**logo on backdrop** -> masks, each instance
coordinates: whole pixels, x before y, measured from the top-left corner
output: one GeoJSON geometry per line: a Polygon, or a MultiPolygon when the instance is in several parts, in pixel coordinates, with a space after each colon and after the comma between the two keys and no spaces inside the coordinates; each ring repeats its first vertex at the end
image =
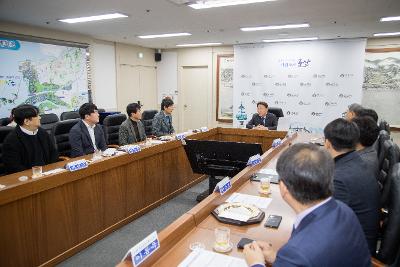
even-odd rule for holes
{"type": "Polygon", "coordinates": [[[321,112],[312,112],[311,115],[314,116],[322,116],[323,113],[321,112]]]}
{"type": "Polygon", "coordinates": [[[17,50],[19,50],[21,45],[20,44],[18,40],[2,39],[0,39],[0,49],[17,50]]]}
{"type": "Polygon", "coordinates": [[[311,102],[306,102],[300,101],[298,104],[302,106],[303,105],[311,105],[311,102]]]}
{"type": "Polygon", "coordinates": [[[284,68],[300,68],[307,67],[310,65],[311,61],[310,59],[304,58],[300,58],[298,59],[282,59],[278,60],[279,65],[284,68]]]}
{"type": "Polygon", "coordinates": [[[293,79],[297,78],[299,76],[296,74],[288,74],[288,78],[293,79]]]}
{"type": "Polygon", "coordinates": [[[289,93],[288,92],[287,97],[299,97],[299,94],[295,94],[289,93]]]}
{"type": "Polygon", "coordinates": [[[324,78],[327,76],[324,74],[315,74],[314,73],[313,78],[324,78]]]}
{"type": "Polygon", "coordinates": [[[241,96],[251,96],[251,92],[241,92],[241,96]]]}
{"type": "Polygon", "coordinates": [[[296,111],[288,111],[285,113],[289,116],[297,116],[300,114],[296,111]]]}
{"type": "Polygon", "coordinates": [[[350,78],[354,77],[354,74],[348,73],[343,73],[338,76],[341,78],[350,78]]]}
{"type": "Polygon", "coordinates": [[[334,82],[330,83],[332,82],[326,82],[326,84],[325,85],[329,87],[337,87],[338,85],[338,83],[334,82]]]}
{"type": "Polygon", "coordinates": [[[311,85],[311,83],[309,82],[301,82],[300,85],[302,87],[310,87],[311,85]]]}
{"type": "Polygon", "coordinates": [[[270,93],[264,92],[263,95],[265,97],[274,97],[274,93],[270,93]]]}
{"type": "Polygon", "coordinates": [[[337,96],[340,98],[344,98],[349,99],[347,98],[352,98],[352,95],[350,94],[344,94],[342,93],[337,96]]]}
{"type": "Polygon", "coordinates": [[[262,83],[260,83],[252,82],[252,86],[260,86],[264,84],[262,83]]]}
{"type": "Polygon", "coordinates": [[[269,79],[274,78],[274,76],[270,74],[264,74],[264,78],[268,78],[269,79]]]}
{"type": "Polygon", "coordinates": [[[250,79],[253,77],[250,75],[246,74],[242,74],[241,73],[240,78],[250,79]]]}
{"type": "Polygon", "coordinates": [[[325,96],[323,94],[314,92],[312,95],[313,98],[320,98],[325,96]]]}
{"type": "Polygon", "coordinates": [[[278,101],[278,100],[273,103],[276,105],[284,105],[288,102],[284,101],[278,101]]]}
{"type": "Polygon", "coordinates": [[[286,85],[286,82],[283,82],[279,83],[281,82],[277,82],[273,84],[278,87],[286,87],[287,83],[286,85]]]}
{"type": "Polygon", "coordinates": [[[325,106],[329,107],[333,106],[337,106],[337,102],[325,102],[325,106]]]}

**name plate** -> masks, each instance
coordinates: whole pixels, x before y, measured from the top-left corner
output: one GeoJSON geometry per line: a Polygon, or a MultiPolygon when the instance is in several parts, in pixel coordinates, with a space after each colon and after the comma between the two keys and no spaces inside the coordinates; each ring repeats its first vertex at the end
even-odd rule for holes
{"type": "Polygon", "coordinates": [[[133,266],[138,266],[143,262],[160,247],[160,243],[158,239],[158,236],[156,231],[152,233],[129,250],[129,252],[131,255],[133,266]]]}
{"type": "Polygon", "coordinates": [[[186,136],[185,133],[180,133],[175,135],[176,140],[181,140],[185,139],[186,136]]]}
{"type": "Polygon", "coordinates": [[[208,130],[208,128],[206,127],[201,127],[200,130],[202,132],[207,132],[208,130]]]}
{"type": "Polygon", "coordinates": [[[88,167],[88,162],[84,159],[80,159],[82,160],[79,160],[67,163],[65,167],[68,170],[72,172],[73,171],[75,171],[83,169],[88,167]]]}
{"type": "Polygon", "coordinates": [[[272,143],[272,148],[275,148],[282,144],[282,140],[279,138],[275,139],[274,139],[272,143]]]}
{"type": "Polygon", "coordinates": [[[217,184],[215,188],[215,192],[216,191],[220,192],[221,195],[225,194],[231,187],[230,178],[228,177],[226,177],[218,183],[217,184]]]}
{"type": "Polygon", "coordinates": [[[141,151],[141,149],[139,145],[126,145],[128,146],[124,146],[124,148],[123,148],[125,152],[129,153],[127,154],[132,154],[137,153],[141,151]]]}
{"type": "Polygon", "coordinates": [[[262,160],[260,155],[258,154],[255,155],[250,157],[247,163],[247,165],[254,166],[260,164],[262,160]]]}

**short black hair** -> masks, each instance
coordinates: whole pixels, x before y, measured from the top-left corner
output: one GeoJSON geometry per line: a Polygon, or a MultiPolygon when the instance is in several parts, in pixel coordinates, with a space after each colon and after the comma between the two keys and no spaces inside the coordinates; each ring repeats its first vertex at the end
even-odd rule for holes
{"type": "Polygon", "coordinates": [[[262,101],[261,101],[257,103],[257,107],[260,105],[262,105],[266,108],[268,108],[268,104],[266,102],[262,101]]]}
{"type": "Polygon", "coordinates": [[[359,140],[360,133],[357,125],[353,122],[348,121],[342,118],[338,118],[329,123],[324,129],[324,133],[325,139],[329,140],[333,147],[337,151],[354,150],[356,145],[359,140]]]}
{"type": "Polygon", "coordinates": [[[355,113],[355,114],[359,111],[363,109],[363,108],[360,104],[356,103],[354,103],[348,106],[348,110],[355,113]]]}
{"type": "Polygon", "coordinates": [[[28,104],[22,104],[13,109],[13,113],[14,121],[20,126],[22,126],[24,124],[24,120],[26,119],[30,119],[39,115],[39,109],[35,106],[28,104]]]}
{"type": "Polygon", "coordinates": [[[358,126],[360,133],[359,142],[362,146],[367,147],[368,147],[374,144],[374,143],[378,137],[379,133],[379,128],[376,122],[372,117],[368,116],[364,116],[360,117],[356,117],[351,120],[358,126]]]}
{"type": "Polygon", "coordinates": [[[126,110],[128,117],[131,117],[132,112],[133,113],[137,113],[137,111],[141,109],[141,105],[140,105],[137,103],[131,103],[127,105],[126,110]]]}
{"type": "Polygon", "coordinates": [[[79,114],[81,118],[81,119],[85,119],[85,115],[89,115],[93,113],[97,110],[97,106],[95,104],[91,103],[84,103],[79,109],[79,114]]]}
{"type": "Polygon", "coordinates": [[[161,103],[161,110],[164,110],[169,107],[174,105],[174,103],[172,99],[168,97],[167,97],[163,99],[161,103]]]}
{"type": "Polygon", "coordinates": [[[378,115],[376,111],[372,109],[369,109],[365,108],[360,110],[355,113],[357,117],[368,116],[370,116],[375,122],[377,125],[378,119],[378,115]]]}
{"type": "Polygon", "coordinates": [[[331,196],[333,192],[333,184],[334,162],[327,150],[318,147],[317,145],[313,144],[298,143],[289,147],[289,148],[282,153],[277,162],[277,171],[281,181],[286,187],[295,200],[303,204],[310,204],[316,201],[325,199],[331,196]]]}

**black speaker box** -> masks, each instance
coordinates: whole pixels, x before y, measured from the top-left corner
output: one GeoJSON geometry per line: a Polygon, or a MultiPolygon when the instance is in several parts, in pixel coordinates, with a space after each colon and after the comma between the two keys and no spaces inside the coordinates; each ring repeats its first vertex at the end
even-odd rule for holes
{"type": "Polygon", "coordinates": [[[155,61],[157,62],[161,61],[161,53],[157,53],[156,51],[155,56],[155,61]]]}

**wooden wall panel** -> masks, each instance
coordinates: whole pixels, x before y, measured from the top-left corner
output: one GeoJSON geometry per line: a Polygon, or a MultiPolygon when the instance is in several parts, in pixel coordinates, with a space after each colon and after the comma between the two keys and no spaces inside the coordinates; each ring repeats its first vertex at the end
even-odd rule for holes
{"type": "Polygon", "coordinates": [[[108,227],[112,225],[125,218],[126,202],[126,178],[124,175],[123,167],[117,167],[105,172],[101,173],[100,178],[103,181],[102,190],[104,202],[104,207],[103,211],[105,220],[105,226],[108,227]]]}
{"type": "Polygon", "coordinates": [[[145,186],[145,159],[140,159],[142,160],[134,161],[127,165],[125,169],[126,173],[126,216],[133,214],[138,211],[142,208],[146,206],[145,197],[146,193],[145,186]]]}

